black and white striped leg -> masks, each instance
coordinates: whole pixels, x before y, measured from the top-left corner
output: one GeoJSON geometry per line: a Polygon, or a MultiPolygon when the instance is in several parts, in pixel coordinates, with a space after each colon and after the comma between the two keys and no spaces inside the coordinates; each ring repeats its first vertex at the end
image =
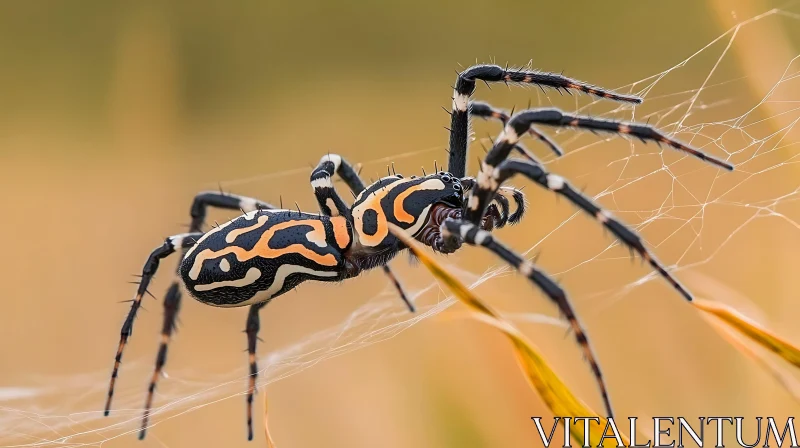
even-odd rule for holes
{"type": "Polygon", "coordinates": [[[120,339],[111,376],[104,413],[107,417],[109,413],[114,392],[115,381],[118,375],[124,349],[132,333],[133,323],[141,304],[144,294],[149,294],[148,287],[159,266],[161,260],[174,253],[177,249],[194,245],[196,240],[203,235],[199,232],[194,232],[172,236],[166,239],[164,244],[152,251],[143,267],[140,281],[135,295],[131,302],[131,308],[121,328],[120,339]]]}
{"type": "Polygon", "coordinates": [[[446,220],[442,225],[442,234],[450,233],[456,235],[467,244],[481,246],[489,250],[518,270],[548,296],[558,307],[561,313],[565,316],[586,359],[589,364],[597,382],[608,417],[613,417],[613,412],[605,382],[595,354],[592,348],[585,331],[576,314],[565,291],[559,286],[545,273],[536,267],[532,262],[525,259],[501,243],[489,232],[481,229],[473,223],[459,220],[446,220]]]}
{"type": "Polygon", "coordinates": [[[340,156],[336,154],[329,154],[322,157],[316,168],[312,172],[310,180],[316,198],[322,213],[328,216],[334,216],[334,212],[340,216],[350,217],[349,207],[342,199],[336,191],[333,185],[332,178],[334,174],[339,174],[352,190],[357,194],[365,188],[362,182],[350,164],[340,156]],[[358,188],[358,192],[354,187],[358,188]],[[333,207],[328,203],[332,203],[333,207]]]}
{"type": "Polygon", "coordinates": [[[521,160],[506,160],[493,169],[488,182],[492,185],[485,190],[479,185],[478,189],[473,191],[469,201],[477,206],[468,219],[472,223],[480,222],[481,210],[485,208],[491,199],[497,186],[516,174],[523,175],[537,184],[554,192],[564,197],[597,220],[631,250],[637,253],[685,298],[690,301],[693,299],[692,294],[675,278],[668,271],[644,245],[639,235],[617,219],[609,212],[596,205],[594,201],[576,189],[562,177],[548,172],[542,166],[521,160]]]}
{"type": "Polygon", "coordinates": [[[644,142],[651,141],[662,144],[721,168],[731,171],[734,167],[730,163],[706,154],[699,150],[666,135],[661,131],[651,126],[643,124],[601,119],[567,113],[555,108],[538,108],[520,112],[509,120],[503,131],[486,157],[485,163],[494,167],[507,158],[510,152],[518,143],[521,136],[529,132],[534,124],[539,124],[556,127],[570,127],[598,132],[607,132],[635,137],[644,142]]]}
{"type": "Polygon", "coordinates": [[[530,84],[567,91],[574,90],[618,101],[638,104],[642,101],[640,97],[620,94],[554,73],[549,73],[530,70],[510,69],[494,65],[477,65],[468,68],[459,74],[454,87],[451,116],[448,172],[460,178],[466,176],[469,126],[469,100],[475,89],[475,81],[513,83],[530,84]]]}
{"type": "MultiPolygon", "coordinates": [[[[487,103],[478,101],[471,101],[469,111],[471,116],[487,119],[496,119],[500,121],[505,125],[510,120],[511,116],[503,110],[495,108],[487,103]]],[[[557,144],[546,135],[541,133],[535,127],[530,127],[528,133],[535,137],[547,146],[554,152],[556,156],[561,156],[565,153],[557,144]]],[[[523,146],[518,143],[515,148],[525,157],[534,162],[538,162],[535,156],[523,146]]]]}
{"type": "MultiPolygon", "coordinates": [[[[508,224],[514,225],[518,223],[523,217],[527,207],[524,194],[518,189],[511,187],[501,186],[494,196],[493,201],[488,207],[487,211],[483,216],[497,216],[500,218],[494,221],[493,228],[501,228],[508,224]],[[515,205],[515,209],[513,213],[510,212],[510,203],[508,199],[505,195],[507,193],[511,195],[515,205]]],[[[474,188],[476,183],[475,179],[471,177],[460,179],[465,192],[468,192],[474,188]]],[[[484,230],[490,230],[485,227],[484,230]]]]}
{"type": "Polygon", "coordinates": [[[178,283],[173,283],[169,288],[165,296],[164,303],[164,313],[160,343],[156,358],[155,367],[148,388],[144,411],[139,437],[140,440],[145,437],[153,401],[154,393],[166,362],[168,345],[175,326],[177,315],[180,308],[181,296],[180,287],[178,283]]]}
{"type": "MultiPolygon", "coordinates": [[[[181,303],[182,295],[176,269],[176,275],[168,290],[164,300],[164,313],[161,339],[153,373],[149,387],[140,437],[144,437],[150,410],[152,406],[153,396],[167,358],[168,347],[176,322],[181,303]]],[[[190,232],[200,232],[203,228],[209,207],[213,207],[228,210],[239,210],[247,212],[257,209],[275,209],[273,205],[254,198],[215,191],[206,191],[196,195],[190,208],[191,221],[190,226],[190,232]]],[[[183,247],[181,259],[182,260],[190,246],[183,247]]]]}
{"type": "Polygon", "coordinates": [[[498,120],[505,125],[510,118],[510,115],[503,110],[494,107],[487,103],[480,101],[470,101],[468,109],[471,117],[478,117],[487,120],[491,119],[498,120]]]}
{"type": "Polygon", "coordinates": [[[215,191],[197,193],[190,208],[190,213],[192,220],[190,226],[190,231],[201,231],[206,219],[208,208],[213,207],[225,210],[240,210],[244,212],[248,212],[258,209],[276,209],[273,205],[254,198],[215,191]]]}
{"type": "Polygon", "coordinates": [[[262,302],[250,306],[245,331],[247,335],[248,344],[249,376],[249,382],[247,394],[247,429],[249,441],[253,439],[253,403],[258,373],[256,350],[256,346],[260,329],[260,320],[259,311],[269,302],[262,302]]]}
{"type": "MultiPolygon", "coordinates": [[[[311,183],[322,213],[332,217],[334,208],[339,215],[351,220],[349,208],[337,193],[333,185],[332,178],[334,174],[338,174],[354,194],[358,195],[365,189],[365,185],[351,165],[338,154],[329,154],[322,157],[318,165],[311,174],[311,183]],[[328,200],[334,204],[332,209],[328,204],[328,200]]],[[[411,312],[415,312],[415,308],[401,284],[394,273],[388,265],[384,265],[383,270],[398,292],[400,296],[411,312]]]]}

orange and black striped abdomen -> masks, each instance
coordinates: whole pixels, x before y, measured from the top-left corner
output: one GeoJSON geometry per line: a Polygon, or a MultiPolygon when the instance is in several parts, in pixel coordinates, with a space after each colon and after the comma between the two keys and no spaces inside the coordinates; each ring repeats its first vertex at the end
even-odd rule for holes
{"type": "Polygon", "coordinates": [[[343,218],[334,218],[288,210],[257,210],[238,217],[207,232],[187,254],[180,266],[180,275],[188,292],[199,301],[216,306],[240,306],[266,301],[291,289],[305,280],[336,281],[341,280],[344,264],[342,253],[351,245],[352,239],[349,228],[343,218]]]}

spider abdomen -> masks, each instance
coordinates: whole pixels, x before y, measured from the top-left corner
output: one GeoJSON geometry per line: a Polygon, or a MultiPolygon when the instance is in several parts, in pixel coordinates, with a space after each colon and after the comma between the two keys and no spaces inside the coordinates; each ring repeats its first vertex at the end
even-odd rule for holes
{"type": "Polygon", "coordinates": [[[350,230],[344,218],[330,218],[318,215],[288,210],[256,210],[240,216],[205,233],[187,253],[180,265],[180,276],[188,293],[201,302],[217,306],[232,307],[267,301],[291,289],[305,280],[337,281],[342,279],[344,262],[342,253],[351,243],[350,230]]]}

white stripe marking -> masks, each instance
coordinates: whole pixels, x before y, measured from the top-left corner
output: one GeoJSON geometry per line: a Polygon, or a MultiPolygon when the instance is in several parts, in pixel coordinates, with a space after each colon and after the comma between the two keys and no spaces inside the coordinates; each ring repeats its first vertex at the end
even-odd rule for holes
{"type": "Polygon", "coordinates": [[[331,177],[322,177],[324,178],[315,179],[311,181],[311,185],[313,189],[321,188],[325,188],[325,187],[329,188],[332,187],[331,177]]]}
{"type": "Polygon", "coordinates": [[[282,289],[288,276],[298,273],[305,273],[321,278],[328,278],[337,276],[337,272],[323,271],[319,271],[305,267],[296,265],[284,264],[277,269],[273,282],[267,290],[258,292],[251,298],[243,302],[232,305],[224,305],[224,307],[242,306],[265,301],[271,299],[276,293],[282,289]]]}
{"type": "Polygon", "coordinates": [[[466,236],[468,232],[472,229],[473,225],[465,223],[460,226],[460,235],[462,239],[466,239],[466,236]]]}
{"type": "Polygon", "coordinates": [[[427,222],[428,212],[432,205],[427,205],[422,211],[418,218],[416,223],[411,227],[407,229],[407,233],[412,234],[410,235],[415,236],[427,222]]]}
{"type": "Polygon", "coordinates": [[[490,236],[489,232],[483,230],[479,230],[475,238],[475,243],[478,245],[483,245],[486,239],[490,236]]]}
{"type": "Polygon", "coordinates": [[[252,198],[248,198],[244,197],[246,198],[241,198],[240,203],[240,208],[245,212],[254,211],[257,207],[257,200],[256,200],[252,198]]]}
{"type": "Polygon", "coordinates": [[[508,143],[512,144],[516,144],[520,138],[519,136],[511,125],[506,125],[502,134],[501,135],[501,139],[505,139],[508,143]]]}
{"type": "Polygon", "coordinates": [[[564,178],[560,176],[552,174],[547,174],[547,187],[552,190],[560,190],[564,188],[565,182],[564,178]]]}
{"type": "Polygon", "coordinates": [[[255,267],[251,267],[246,273],[244,278],[240,279],[215,282],[208,284],[201,284],[193,286],[195,291],[207,291],[222,287],[244,287],[253,284],[261,275],[261,271],[255,267]]]}
{"type": "Polygon", "coordinates": [[[320,159],[320,163],[322,163],[328,161],[332,162],[334,165],[334,172],[337,171],[340,166],[342,162],[342,157],[336,154],[330,154],[324,156],[320,159]]]}
{"type": "Polygon", "coordinates": [[[469,96],[468,95],[460,94],[454,90],[453,95],[453,104],[452,106],[453,110],[457,110],[463,112],[467,111],[468,106],[469,96]]]}
{"type": "Polygon", "coordinates": [[[479,204],[479,200],[477,196],[473,194],[471,194],[468,201],[468,206],[470,210],[477,210],[479,204]]]}

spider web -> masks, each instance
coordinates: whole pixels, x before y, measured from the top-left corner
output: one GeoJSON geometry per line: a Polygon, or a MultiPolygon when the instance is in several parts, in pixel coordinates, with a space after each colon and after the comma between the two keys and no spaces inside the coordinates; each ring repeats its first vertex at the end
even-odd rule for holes
{"type": "MultiPolygon", "coordinates": [[[[594,198],[641,233],[653,251],[699,295],[710,295],[726,279],[710,266],[712,261],[727,257],[749,238],[753,227],[800,233],[799,133],[793,129],[800,118],[800,56],[788,59],[767,93],[758,99],[749,90],[750,77],[737,66],[732,47],[736,41],[758,38],[750,29],[753,24],[779,20],[800,24],[800,14],[777,9],[742,22],[674,66],[617,90],[635,93],[647,98],[636,110],[604,103],[576,95],[573,111],[622,120],[646,121],[705,151],[737,164],[735,172],[727,174],[671,151],[611,137],[548,128],[567,154],[559,159],[543,158],[549,169],[568,176],[576,184],[591,184],[594,198]],[[693,87],[686,89],[688,67],[704,67],[701,78],[691,80],[693,87]],[[646,201],[637,193],[647,189],[646,201]],[[601,151],[604,159],[598,164],[596,158],[601,151]]],[[[143,391],[140,387],[118,388],[111,417],[102,417],[102,406],[107,388],[108,370],[74,376],[38,379],[39,388],[0,388],[0,442],[7,446],[97,446],[119,437],[132,437],[140,425],[143,391]],[[60,403],[49,408],[35,406],[35,402],[60,403]]],[[[287,378],[324,361],[390,339],[418,323],[446,310],[455,302],[428,280],[429,284],[411,292],[419,312],[408,314],[390,287],[355,310],[344,321],[259,357],[259,387],[287,378]]],[[[580,253],[548,265],[548,270],[557,277],[580,276],[588,269],[613,272],[605,283],[569,289],[574,299],[608,307],[658,278],[647,270],[612,269],[618,263],[630,264],[615,242],[599,238],[580,253]]],[[[169,380],[161,381],[151,421],[155,425],[245,393],[247,373],[244,365],[221,375],[171,369],[169,380]]],[[[572,210],[527,244],[529,256],[551,245],[556,247],[588,219],[575,220],[583,212],[572,210]]],[[[448,267],[473,288],[510,272],[499,264],[478,276],[451,263],[448,267]]],[[[226,188],[294,176],[308,176],[307,166],[291,170],[223,183],[226,188]]],[[[441,146],[363,162],[365,168],[416,156],[430,159],[444,150],[441,146]]],[[[147,377],[153,368],[149,360],[124,364],[124,377],[147,377]]],[[[530,313],[510,315],[522,321],[561,325],[559,320],[530,313]]],[[[735,304],[744,312],[758,318],[758,308],[747,302],[735,304]]],[[[538,105],[548,106],[552,98],[538,92],[538,105]]]]}

